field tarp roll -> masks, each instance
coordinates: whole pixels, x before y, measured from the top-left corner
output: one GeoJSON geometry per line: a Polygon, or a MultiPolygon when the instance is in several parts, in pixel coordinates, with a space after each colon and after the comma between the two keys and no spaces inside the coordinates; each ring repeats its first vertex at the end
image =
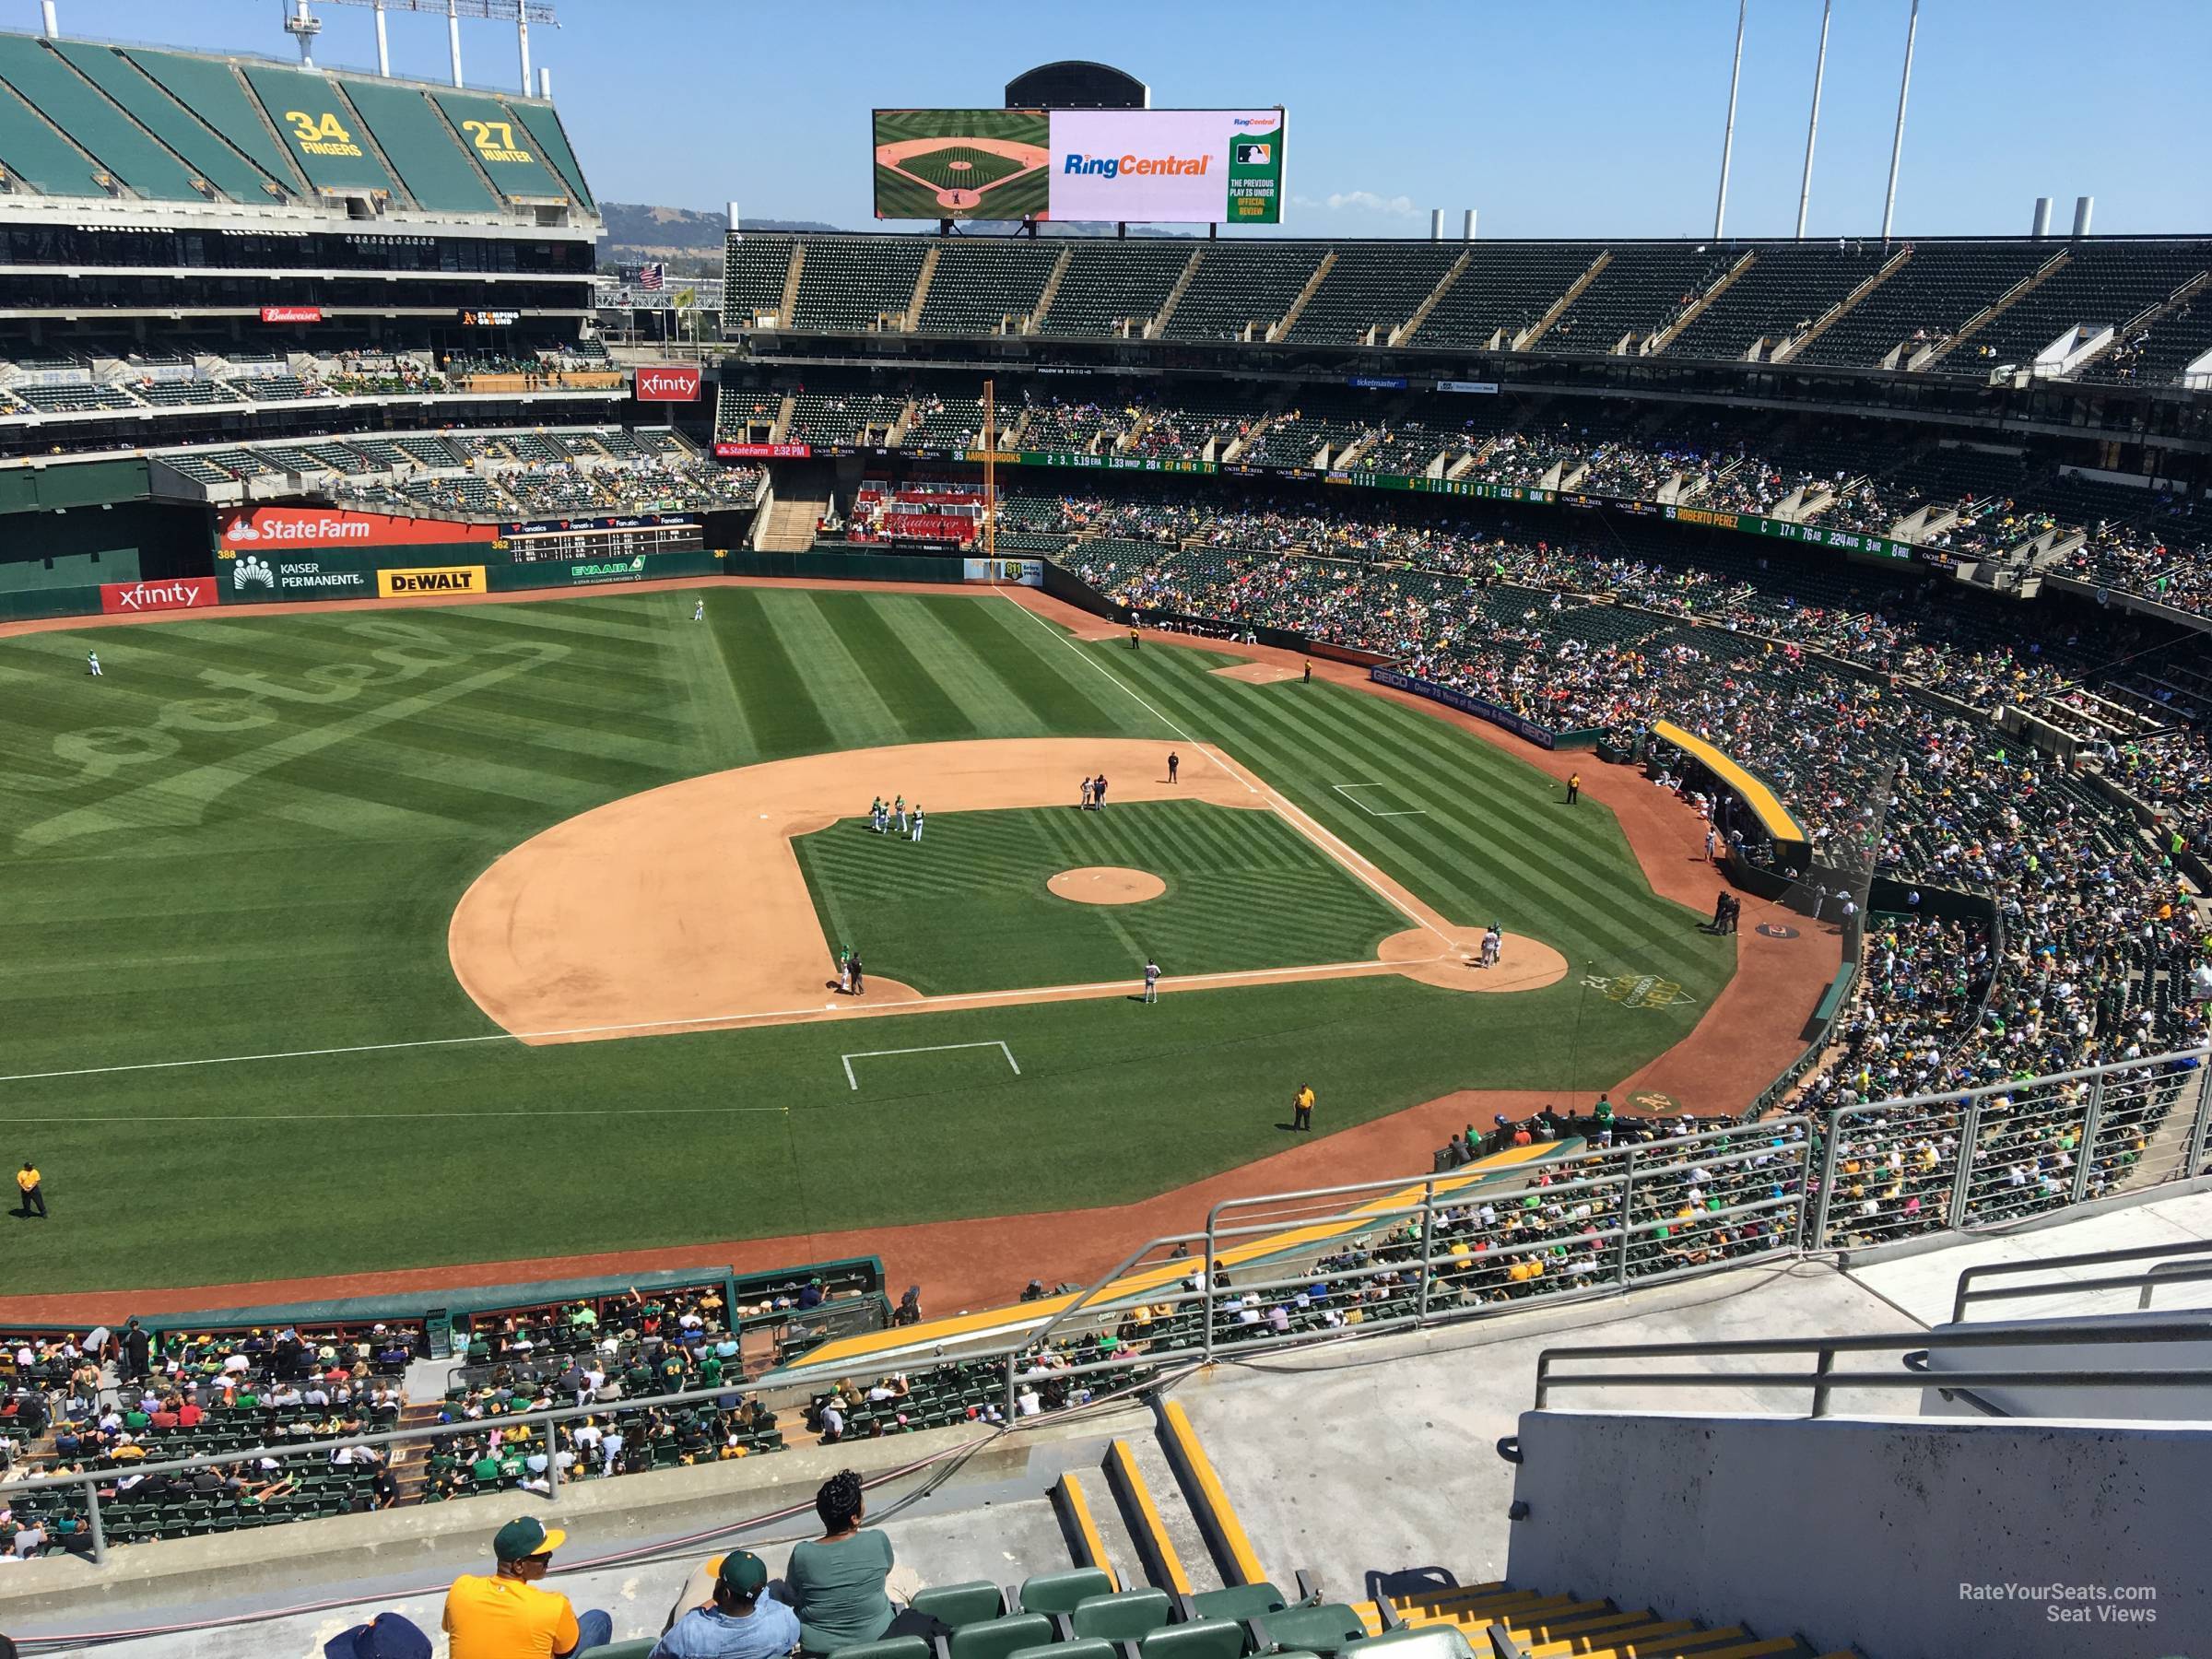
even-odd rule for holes
{"type": "Polygon", "coordinates": [[[1371,678],[1376,683],[1434,700],[1498,725],[1547,749],[1594,748],[1600,734],[1594,729],[1555,731],[1488,700],[1451,688],[1440,686],[1391,668],[1377,666],[1371,668],[1371,678]]]}

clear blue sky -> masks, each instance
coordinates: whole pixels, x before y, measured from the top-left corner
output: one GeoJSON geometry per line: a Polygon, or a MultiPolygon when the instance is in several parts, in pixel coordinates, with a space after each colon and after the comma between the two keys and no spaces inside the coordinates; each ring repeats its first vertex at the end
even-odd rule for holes
{"type": "MultiPolygon", "coordinates": [[[[1735,0],[1293,0],[1241,6],[1184,0],[1030,0],[1025,5],[822,0],[795,5],[725,0],[559,0],[563,27],[533,30],[534,59],[554,70],[556,100],[599,195],[712,210],[736,197],[747,216],[870,224],[867,112],[876,105],[997,105],[1011,74],[1056,58],[1100,58],[1147,80],[1158,106],[1288,105],[1290,198],[1284,229],[1299,235],[1426,235],[1429,209],[1478,207],[1485,237],[1706,235],[1712,224],[1736,9],[1735,0]]],[[[1923,0],[1896,223],[1901,235],[2023,233],[2036,195],[2053,195],[2062,230],[2078,194],[2096,196],[2098,231],[2212,231],[2212,0],[1923,0]]],[[[1830,236],[1878,230],[1909,0],[1835,0],[1808,231],[1830,236]]],[[[1820,0],[1751,0],[1726,229],[1743,235],[1788,233],[1794,222],[1820,0]]],[[[290,55],[275,0],[58,0],[69,33],[290,55]]],[[[512,24],[464,22],[464,60],[472,85],[515,85],[512,24]]],[[[445,19],[392,14],[395,71],[444,78],[445,19]]],[[[328,5],[319,62],[373,65],[371,13],[328,5]]],[[[5,0],[6,27],[36,29],[36,0],[5,0]]]]}

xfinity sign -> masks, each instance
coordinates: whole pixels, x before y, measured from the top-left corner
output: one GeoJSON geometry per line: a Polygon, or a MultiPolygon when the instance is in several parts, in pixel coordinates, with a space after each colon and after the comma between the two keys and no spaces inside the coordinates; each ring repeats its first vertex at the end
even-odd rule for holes
{"type": "Polygon", "coordinates": [[[701,371],[697,365],[652,365],[639,368],[635,372],[635,394],[639,401],[662,402],[694,402],[700,400],[701,390],[701,371]]]}

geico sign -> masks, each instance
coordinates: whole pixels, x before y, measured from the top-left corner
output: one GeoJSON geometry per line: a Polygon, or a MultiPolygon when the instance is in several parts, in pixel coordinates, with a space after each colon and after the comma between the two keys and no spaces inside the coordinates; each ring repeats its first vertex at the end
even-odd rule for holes
{"type": "Polygon", "coordinates": [[[378,571],[378,592],[383,597],[427,595],[477,594],[486,592],[485,566],[382,570],[378,571]]]}
{"type": "Polygon", "coordinates": [[[218,590],[213,577],[198,577],[152,582],[107,583],[101,586],[101,610],[108,615],[186,609],[218,603],[218,590]]]}
{"type": "Polygon", "coordinates": [[[697,366],[642,367],[635,371],[636,396],[641,401],[696,401],[700,394],[701,372],[697,366]]]}

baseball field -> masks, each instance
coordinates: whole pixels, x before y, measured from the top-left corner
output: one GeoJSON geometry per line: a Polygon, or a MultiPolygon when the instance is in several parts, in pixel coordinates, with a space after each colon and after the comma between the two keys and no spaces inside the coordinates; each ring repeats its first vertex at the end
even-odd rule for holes
{"type": "Polygon", "coordinates": [[[1222,653],[1085,637],[1008,596],[715,585],[695,624],[692,592],[609,594],[549,602],[247,616],[0,638],[0,828],[9,853],[0,929],[0,1157],[40,1164],[52,1218],[0,1218],[9,1292],[168,1287],[560,1255],[1127,1204],[1278,1151],[1289,1093],[1311,1081],[1331,1133],[1467,1088],[1594,1093],[1681,1041],[1722,993],[1736,954],[1652,887],[1610,812],[1446,720],[1345,686],[1240,670],[1222,653]],[[924,808],[924,834],[873,827],[876,797],[924,808]],[[1507,940],[1498,969],[1469,962],[1492,921],[1507,940]],[[840,987],[836,954],[864,956],[865,991],[840,987]],[[1077,808],[1079,780],[1110,777],[1104,810],[1077,808]],[[1148,956],[1163,974],[1156,1006],[1136,997],[1148,956]]]}
{"type": "Polygon", "coordinates": [[[877,218],[983,218],[1010,220],[1047,215],[1049,120],[1044,112],[1019,110],[878,110],[874,116],[875,213],[877,218]]]}

